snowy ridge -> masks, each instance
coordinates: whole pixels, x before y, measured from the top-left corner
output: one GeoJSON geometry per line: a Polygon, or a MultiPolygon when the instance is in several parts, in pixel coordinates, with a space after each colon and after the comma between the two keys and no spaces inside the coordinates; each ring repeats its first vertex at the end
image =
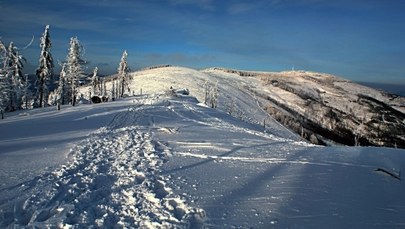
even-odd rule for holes
{"type": "MultiPolygon", "coordinates": [[[[383,146],[405,148],[405,143],[403,139],[404,132],[404,125],[403,121],[405,116],[403,109],[405,102],[403,97],[388,94],[329,74],[303,71],[267,72],[253,72],[217,68],[203,71],[220,79],[226,74],[228,79],[237,80],[245,85],[235,89],[249,91],[255,95],[263,108],[278,121],[313,143],[318,144],[328,144],[332,141],[343,145],[364,145],[383,146]],[[253,82],[259,78],[262,83],[247,83],[247,79],[253,82]]],[[[227,83],[220,80],[220,83],[227,83]]]]}
{"type": "MultiPolygon", "coordinates": [[[[244,77],[229,73],[213,69],[208,69],[201,71],[184,67],[172,66],[163,66],[165,67],[146,69],[131,73],[132,79],[130,85],[131,93],[138,94],[158,94],[168,91],[170,87],[177,88],[187,88],[192,96],[202,103],[204,102],[204,84],[207,82],[213,84],[218,82],[219,92],[220,94],[218,103],[218,109],[229,113],[233,116],[248,122],[260,124],[265,120],[269,128],[273,133],[287,138],[296,140],[300,138],[294,134],[277,122],[262,109],[254,93],[249,92],[246,88],[255,88],[260,87],[261,81],[253,77],[244,77]],[[230,107],[231,103],[235,106],[230,107]]],[[[89,90],[88,86],[80,88],[81,93],[86,96],[89,90]]],[[[111,90],[112,86],[111,82],[106,83],[107,90],[111,90]]]]}
{"type": "MultiPolygon", "coordinates": [[[[153,68],[132,73],[133,79],[130,86],[135,93],[156,93],[168,90],[170,87],[179,88],[188,88],[191,94],[197,98],[200,102],[204,102],[205,83],[218,85],[219,96],[217,108],[245,121],[258,124],[267,124],[273,133],[281,133],[280,137],[297,140],[300,136],[315,144],[371,145],[376,146],[405,147],[405,142],[403,138],[404,98],[386,94],[374,89],[360,85],[330,74],[302,71],[266,72],[244,71],[220,68],[211,68],[200,71],[182,67],[167,66],[163,68],[153,68]],[[288,133],[287,129],[293,130],[296,134],[288,133]]],[[[84,95],[89,88],[83,88],[84,95]]]]}

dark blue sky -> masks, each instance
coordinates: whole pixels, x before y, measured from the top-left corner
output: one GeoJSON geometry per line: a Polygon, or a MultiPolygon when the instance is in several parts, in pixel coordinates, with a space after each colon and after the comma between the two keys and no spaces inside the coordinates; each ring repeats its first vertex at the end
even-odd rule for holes
{"type": "Polygon", "coordinates": [[[77,36],[85,48],[84,58],[89,61],[88,68],[89,73],[94,66],[98,66],[102,74],[115,73],[122,53],[125,48],[129,53],[128,61],[133,70],[148,66],[160,64],[169,64],[199,68],[219,66],[240,69],[274,71],[297,69],[326,72],[357,81],[396,83],[405,84],[405,0],[247,0],[243,1],[229,0],[146,0],[142,1],[130,0],[71,0],[67,1],[51,0],[0,0],[0,36],[4,43],[11,41],[21,48],[27,45],[34,35],[35,39],[31,46],[20,51],[27,59],[26,72],[31,74],[38,64],[39,48],[39,39],[47,23],[51,25],[50,31],[53,44],[52,54],[56,60],[63,61],[66,56],[70,37],[77,36]]]}

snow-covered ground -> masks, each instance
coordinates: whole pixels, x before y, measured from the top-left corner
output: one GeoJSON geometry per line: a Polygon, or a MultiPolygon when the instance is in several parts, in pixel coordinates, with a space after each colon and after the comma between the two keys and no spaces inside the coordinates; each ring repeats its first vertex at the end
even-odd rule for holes
{"type": "MultiPolygon", "coordinates": [[[[201,104],[194,96],[201,100],[201,90],[186,80],[188,72],[179,70],[172,78],[166,76],[172,83],[153,84],[153,76],[159,81],[158,70],[135,73],[139,75],[138,84],[143,87],[144,95],[100,104],[81,104],[76,107],[64,106],[60,112],[54,108],[38,109],[20,113],[7,114],[6,119],[0,121],[0,227],[12,228],[17,227],[64,227],[85,228],[89,227],[166,228],[311,228],[405,228],[405,185],[399,174],[405,168],[405,151],[397,149],[365,147],[319,147],[301,141],[293,134],[273,121],[251,102],[256,102],[255,97],[245,92],[237,92],[241,82],[229,80],[225,76],[208,71],[204,74],[197,71],[195,81],[202,85],[206,79],[221,80],[221,90],[231,90],[241,113],[249,113],[250,119],[246,116],[234,117],[223,111],[209,108],[201,104]],[[191,96],[172,97],[154,92],[167,90],[171,86],[190,88],[191,96]],[[266,128],[258,121],[268,118],[266,128]]],[[[254,81],[248,83],[254,86],[254,81]]]]}
{"type": "Polygon", "coordinates": [[[159,228],[167,226],[198,226],[203,222],[205,211],[190,206],[166,184],[170,177],[161,174],[160,169],[163,163],[169,159],[170,152],[165,145],[153,139],[151,130],[140,126],[137,122],[143,117],[144,103],[154,101],[143,98],[138,100],[132,99],[117,102],[94,105],[83,105],[76,107],[63,107],[62,111],[37,110],[8,118],[1,126],[2,134],[0,145],[2,149],[1,157],[2,169],[0,226],[33,226],[40,227],[77,225],[81,227],[92,226],[110,227],[114,226],[131,227],[159,228]]]}

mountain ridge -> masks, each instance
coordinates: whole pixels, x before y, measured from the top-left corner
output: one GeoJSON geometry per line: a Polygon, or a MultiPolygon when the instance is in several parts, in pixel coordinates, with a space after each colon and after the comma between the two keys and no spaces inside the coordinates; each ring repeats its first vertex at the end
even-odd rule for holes
{"type": "Polygon", "coordinates": [[[155,93],[173,88],[189,88],[191,92],[200,102],[204,102],[206,90],[205,86],[207,82],[213,85],[218,84],[219,96],[218,109],[222,110],[247,121],[264,124],[268,118],[267,125],[275,120],[294,132],[299,136],[313,143],[325,145],[333,144],[373,146],[405,147],[405,124],[403,116],[405,109],[405,98],[401,96],[394,96],[340,77],[329,74],[306,71],[288,71],[278,72],[246,71],[216,67],[199,70],[177,66],[163,65],[142,70],[131,73],[133,78],[130,87],[135,94],[155,93]],[[243,92],[245,98],[231,91],[238,90],[243,92]],[[265,113],[258,110],[262,109],[265,113]]]}
{"type": "MultiPolygon", "coordinates": [[[[405,101],[403,97],[389,94],[364,86],[343,78],[328,74],[304,71],[286,71],[275,73],[260,73],[254,76],[261,78],[272,92],[263,94],[260,90],[258,94],[271,102],[270,109],[266,109],[274,116],[278,116],[277,120],[299,133],[301,127],[301,136],[317,144],[321,141],[325,144],[329,140],[346,145],[365,145],[399,147],[404,147],[403,135],[404,131],[404,107],[405,101]]],[[[242,71],[226,70],[224,71],[244,75],[255,75],[250,72],[246,73],[242,71]]]]}

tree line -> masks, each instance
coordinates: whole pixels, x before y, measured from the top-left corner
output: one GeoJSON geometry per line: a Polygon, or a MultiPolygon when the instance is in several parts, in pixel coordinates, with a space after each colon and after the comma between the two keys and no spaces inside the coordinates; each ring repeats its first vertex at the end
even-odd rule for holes
{"type": "MultiPolygon", "coordinates": [[[[4,113],[24,109],[44,107],[50,105],[57,105],[59,110],[61,105],[70,104],[74,106],[77,104],[79,81],[85,77],[84,67],[86,62],[83,58],[83,47],[80,43],[77,37],[71,37],[67,56],[65,61],[61,64],[61,70],[57,87],[52,93],[49,90],[50,81],[54,78],[54,61],[51,53],[52,43],[50,37],[50,26],[46,25],[43,33],[40,39],[40,46],[39,65],[36,71],[35,91],[31,92],[28,76],[23,74],[24,63],[26,62],[25,58],[18,52],[18,48],[11,41],[8,47],[0,40],[0,108],[1,118],[4,119],[4,113]],[[49,94],[54,94],[54,101],[49,101],[49,94]]],[[[127,62],[128,53],[124,50],[118,69],[118,76],[117,81],[113,84],[116,88],[113,97],[122,97],[129,84],[130,77],[129,73],[130,69],[127,62]]],[[[93,95],[106,96],[107,92],[105,82],[102,81],[98,75],[98,68],[95,67],[91,81],[93,95]]]]}

